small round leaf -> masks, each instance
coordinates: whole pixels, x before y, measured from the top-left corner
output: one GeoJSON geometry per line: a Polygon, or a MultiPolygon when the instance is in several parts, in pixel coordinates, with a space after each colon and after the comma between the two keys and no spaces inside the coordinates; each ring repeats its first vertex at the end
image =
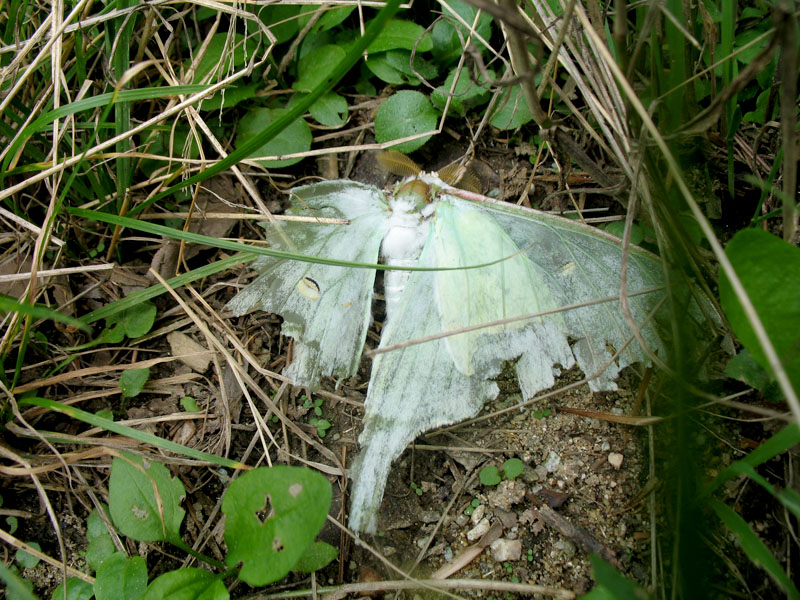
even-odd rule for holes
{"type": "MultiPolygon", "coordinates": [[[[258,148],[249,156],[253,158],[263,156],[276,156],[304,152],[310,149],[312,138],[311,132],[306,122],[301,119],[297,119],[284,129],[274,138],[258,148]]],[[[286,109],[255,108],[251,110],[241,119],[236,140],[236,145],[241,145],[259,134],[274,121],[285,113],[286,109]]],[[[288,159],[276,160],[262,160],[258,162],[266,168],[279,168],[288,166],[298,163],[303,158],[297,157],[288,159]]]]}
{"type": "MultiPolygon", "coordinates": [[[[425,95],[419,92],[410,90],[404,90],[396,93],[381,104],[377,111],[375,119],[375,131],[378,142],[383,143],[421,133],[435,130],[437,122],[437,113],[425,95]]],[[[411,152],[421,147],[432,136],[431,135],[402,143],[393,147],[397,151],[405,153],[411,152]]]]}

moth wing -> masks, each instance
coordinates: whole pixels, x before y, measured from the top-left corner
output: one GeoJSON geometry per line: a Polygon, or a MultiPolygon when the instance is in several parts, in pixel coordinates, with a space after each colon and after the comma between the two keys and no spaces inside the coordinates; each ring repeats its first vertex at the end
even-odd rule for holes
{"type": "MultiPolygon", "coordinates": [[[[356,531],[375,532],[377,525],[377,516],[391,464],[420,433],[474,416],[488,399],[494,398],[498,392],[496,384],[479,376],[466,376],[455,369],[444,340],[440,339],[378,355],[374,359],[365,407],[364,428],[359,438],[362,451],[350,470],[353,483],[350,525],[356,531]]],[[[437,311],[430,309],[435,303],[435,276],[433,271],[412,271],[395,314],[382,332],[381,347],[442,332],[442,323],[437,311]]],[[[435,266],[435,256],[430,235],[418,262],[418,266],[435,266]]]]}
{"type": "MultiPolygon", "coordinates": [[[[263,270],[260,276],[229,302],[228,307],[234,314],[241,315],[256,308],[283,316],[282,333],[295,339],[293,360],[283,373],[296,384],[316,388],[322,376],[346,377],[354,375],[358,368],[369,322],[375,275],[374,269],[344,267],[265,257],[256,261],[255,268],[263,270]]],[[[375,188],[351,182],[333,181],[295,189],[291,214],[350,219],[350,225],[332,225],[281,221],[276,224],[264,224],[267,238],[273,246],[307,255],[351,262],[376,263],[388,216],[382,192],[375,188]]]]}
{"type": "MultiPolygon", "coordinates": [[[[433,243],[437,266],[451,269],[436,271],[435,283],[437,306],[445,331],[483,325],[509,318],[553,309],[559,307],[547,285],[547,274],[529,260],[514,241],[490,215],[447,195],[437,205],[433,243]],[[465,268],[486,263],[494,263],[480,268],[465,268]]],[[[554,314],[526,321],[518,321],[478,329],[445,338],[445,343],[458,370],[467,375],[486,370],[486,363],[494,365],[529,353],[541,359],[530,363],[527,367],[542,366],[535,372],[528,372],[522,377],[523,391],[527,396],[554,384],[552,365],[556,362],[569,369],[574,362],[566,338],[566,326],[560,314],[554,314]]]]}
{"type": "MultiPolygon", "coordinates": [[[[488,215],[503,229],[519,248],[526,249],[525,256],[544,276],[543,283],[558,307],[618,296],[622,272],[622,247],[618,239],[595,228],[537,211],[530,211],[509,205],[469,202],[468,204],[488,215]]],[[[571,348],[579,366],[586,375],[600,374],[588,383],[593,391],[617,390],[615,380],[621,368],[635,362],[649,362],[646,353],[635,339],[631,340],[633,333],[622,312],[619,300],[576,308],[562,313],[568,335],[576,341],[571,348]],[[605,366],[611,359],[614,351],[621,349],[628,344],[615,362],[605,366]]],[[[627,288],[630,293],[664,285],[662,267],[657,257],[632,245],[629,249],[627,276],[627,288]]],[[[629,297],[631,313],[649,349],[663,355],[664,347],[654,319],[647,317],[663,297],[662,291],[629,297]]],[[[699,319],[700,312],[695,304],[691,314],[699,319]]],[[[531,356],[524,357],[523,361],[536,359],[531,356]]],[[[524,367],[518,363],[518,373],[524,367]]]]}

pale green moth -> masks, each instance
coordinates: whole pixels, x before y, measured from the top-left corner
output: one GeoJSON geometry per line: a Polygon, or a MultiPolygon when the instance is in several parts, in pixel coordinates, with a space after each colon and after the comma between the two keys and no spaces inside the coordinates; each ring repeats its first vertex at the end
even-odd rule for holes
{"type": "MultiPolygon", "coordinates": [[[[461,193],[433,173],[418,173],[405,178],[390,195],[374,187],[350,181],[332,181],[295,188],[290,214],[348,219],[349,225],[284,222],[263,225],[273,246],[315,256],[355,262],[435,269],[385,271],[385,294],[388,314],[379,348],[450,331],[619,295],[622,249],[618,239],[599,230],[552,215],[501,203],[482,203],[458,197],[461,193]]],[[[485,402],[499,394],[494,379],[506,361],[513,361],[524,398],[553,386],[559,371],[577,365],[590,377],[589,387],[595,391],[616,389],[615,379],[622,367],[647,358],[622,314],[617,300],[482,328],[378,354],[373,361],[365,408],[364,428],[359,440],[362,450],[350,472],[354,482],[349,526],[355,531],[376,532],[379,507],[391,464],[420,433],[476,416],[485,402]]],[[[295,339],[295,356],[284,372],[295,384],[317,389],[323,376],[350,377],[357,372],[370,321],[376,270],[286,261],[263,257],[254,266],[263,273],[227,305],[237,316],[256,308],[284,316],[283,333],[295,339]]],[[[627,272],[628,292],[654,291],[629,297],[631,313],[649,350],[664,355],[652,313],[662,297],[663,278],[657,257],[631,246],[627,272]]]]}

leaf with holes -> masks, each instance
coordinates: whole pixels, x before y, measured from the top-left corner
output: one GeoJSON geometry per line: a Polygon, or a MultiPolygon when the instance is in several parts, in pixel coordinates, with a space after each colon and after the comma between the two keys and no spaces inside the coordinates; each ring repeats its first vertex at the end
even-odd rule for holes
{"type": "Polygon", "coordinates": [[[180,528],[185,512],[179,505],[185,494],[184,486],[178,479],[172,478],[166,466],[123,452],[123,456],[113,459],[109,488],[109,507],[112,520],[121,533],[138,541],[169,541],[174,544],[181,545],[180,528]]]}
{"type": "Polygon", "coordinates": [[[230,485],[222,504],[222,511],[226,514],[225,539],[228,549],[226,564],[232,568],[241,564],[240,579],[253,586],[261,586],[279,580],[292,570],[312,543],[324,523],[330,507],[332,493],[330,484],[321,474],[307,469],[287,466],[276,466],[271,468],[261,468],[245,473],[230,485]]]}

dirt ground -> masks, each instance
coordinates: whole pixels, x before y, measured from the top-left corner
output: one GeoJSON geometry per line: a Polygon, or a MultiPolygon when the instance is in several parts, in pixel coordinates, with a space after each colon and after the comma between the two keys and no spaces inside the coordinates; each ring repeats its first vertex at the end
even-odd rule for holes
{"type": "MultiPolygon", "coordinates": [[[[516,597],[512,592],[489,590],[493,581],[538,585],[577,596],[593,587],[589,552],[598,553],[641,586],[650,584],[655,530],[651,492],[658,484],[646,427],[614,422],[643,411],[638,401],[642,370],[625,369],[617,393],[591,393],[578,369],[562,374],[551,396],[533,405],[519,406],[520,394],[513,381],[500,380],[501,395],[474,420],[424,435],[397,460],[387,486],[377,536],[364,539],[382,559],[328,523],[320,537],[340,549],[340,559],[315,576],[319,586],[399,578],[385,561],[424,579],[445,567],[453,578],[487,581],[483,591],[454,590],[459,596],[516,597]],[[511,457],[524,462],[523,474],[495,485],[482,485],[477,474],[484,466],[498,466],[511,457]],[[594,416],[583,416],[564,409],[594,411],[594,416]]],[[[223,372],[221,382],[211,371],[202,374],[174,361],[154,367],[147,390],[126,407],[124,417],[153,420],[146,428],[156,434],[211,451],[220,450],[223,414],[232,415],[231,459],[250,453],[250,465],[262,448],[253,448],[254,427],[247,405],[223,372]],[[157,417],[180,413],[179,399],[191,395],[205,411],[203,419],[162,422],[157,417]],[[220,387],[227,389],[227,410],[220,410],[220,387]]],[[[322,416],[333,425],[319,442],[348,464],[356,454],[369,365],[364,360],[360,375],[323,395],[322,416]]],[[[186,538],[192,541],[202,532],[207,552],[218,558],[223,556],[221,526],[203,527],[209,519],[216,519],[226,478],[203,467],[174,467],[187,489],[186,538]]],[[[102,497],[107,471],[102,462],[87,465],[83,483],[52,471],[46,479],[68,538],[67,549],[73,566],[81,568],[81,540],[88,508],[88,488],[94,484],[102,497]]],[[[528,157],[493,151],[480,156],[476,170],[489,194],[512,199],[531,183],[528,157]]],[[[266,368],[281,371],[288,343],[279,335],[281,319],[261,312],[230,322],[266,368]]],[[[157,301],[164,325],[135,347],[146,357],[169,354],[165,333],[174,329],[203,341],[164,296],[157,301]]],[[[182,563],[172,550],[156,545],[127,543],[129,551],[147,555],[151,578],[182,563]]],[[[280,406],[307,434],[317,436],[300,389],[283,395],[280,406]]],[[[57,544],[46,518],[24,520],[22,539],[39,539],[49,555],[58,557],[57,544]]],[[[365,153],[344,176],[383,187],[388,177],[376,167],[374,156],[365,153]]],[[[209,301],[219,312],[234,293],[229,273],[205,284],[209,301]]],[[[327,460],[276,424],[272,431],[288,451],[313,462],[327,460]]],[[[46,596],[61,576],[43,563],[23,575],[35,580],[38,591],[46,596]]],[[[330,477],[334,485],[333,517],[343,519],[348,482],[340,477],[330,477]]],[[[4,503],[39,515],[41,511],[34,491],[17,487],[18,501],[4,503]]],[[[82,366],[113,364],[120,349],[108,349],[83,357],[82,366]]],[[[558,186],[557,178],[541,179],[531,201],[547,209],[545,197],[558,186]]],[[[51,416],[36,427],[75,433],[76,425],[51,416]]],[[[148,254],[142,252],[139,262],[125,267],[132,278],[145,278],[148,254]]],[[[115,405],[100,393],[81,407],[92,412],[115,405]]],[[[308,580],[294,575],[271,591],[310,585],[308,580]]],[[[457,156],[457,143],[437,153],[439,166],[457,156]]],[[[281,195],[265,191],[271,210],[281,206],[281,195]]],[[[440,593],[402,592],[401,597],[438,597],[440,593]]],[[[236,192],[229,180],[215,183],[228,195],[236,192]]],[[[239,584],[231,593],[244,597],[254,592],[239,584]]],[[[595,206],[622,209],[600,196],[595,206]]],[[[733,450],[719,458],[721,465],[738,456],[733,450]]],[[[118,290],[135,289],[142,281],[127,286],[118,282],[118,290]]],[[[100,305],[109,300],[96,295],[89,304],[100,305]]],[[[367,345],[377,345],[378,333],[372,331],[367,345]]],[[[188,260],[209,260],[207,250],[188,260]]],[[[16,487],[21,481],[4,480],[5,489],[16,487]]],[[[89,389],[110,385],[97,378],[89,389]]],[[[272,447],[270,460],[280,460],[280,452],[272,447]]]]}

